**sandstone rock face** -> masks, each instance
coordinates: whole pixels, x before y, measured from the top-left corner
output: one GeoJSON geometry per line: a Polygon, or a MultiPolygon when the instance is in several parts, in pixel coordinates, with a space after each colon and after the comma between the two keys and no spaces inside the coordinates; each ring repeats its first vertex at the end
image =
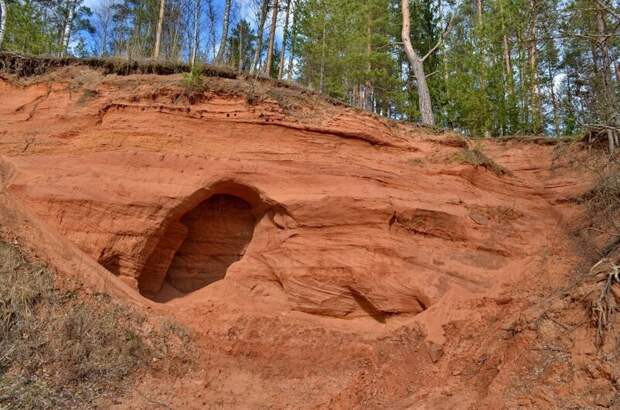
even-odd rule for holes
{"type": "Polygon", "coordinates": [[[251,107],[241,99],[215,97],[189,107],[139,101],[128,102],[136,96],[104,82],[94,100],[84,102],[58,85],[28,87],[26,91],[3,84],[4,100],[13,103],[3,107],[2,123],[9,127],[17,156],[4,156],[4,167],[16,170],[4,189],[111,272],[152,298],[161,290],[165,281],[181,294],[195,291],[218,279],[277,282],[295,309],[337,317],[366,314],[368,305],[382,314],[419,313],[451,291],[482,292],[497,284],[497,270],[517,268],[527,258],[533,244],[518,234],[532,199],[528,188],[515,187],[511,178],[501,178],[488,171],[455,164],[416,163],[430,154],[448,156],[456,149],[445,148],[420,131],[415,135],[374,118],[345,110],[327,115],[320,132],[293,117],[288,118],[271,103],[251,107]],[[510,209],[518,217],[478,223],[470,216],[477,205],[482,213],[510,209]],[[347,138],[361,129],[365,130],[359,138],[347,138]],[[15,111],[28,113],[25,119],[15,115],[15,111]],[[18,137],[27,129],[29,137],[18,137]]]}
{"type": "Polygon", "coordinates": [[[208,380],[216,399],[235,407],[230,397],[254,397],[249,406],[276,403],[291,407],[415,407],[419,402],[438,409],[477,403],[490,382],[482,378],[477,390],[449,400],[432,387],[456,370],[446,364],[439,377],[431,366],[461,360],[456,352],[469,351],[461,372],[477,372],[468,360],[481,360],[480,343],[491,349],[494,343],[467,336],[455,323],[479,323],[522,308],[505,294],[520,283],[552,285],[565,279],[559,271],[574,262],[570,248],[556,245],[569,239],[562,222],[574,212],[566,200],[584,189],[576,178],[552,173],[553,147],[486,142],[483,149],[511,172],[504,175],[457,161],[462,145],[452,135],[396,124],[344,107],[336,107],[311,96],[297,97],[298,92],[274,87],[249,103],[241,91],[221,88],[248,87],[238,80],[223,80],[190,105],[184,98],[177,77],[138,76],[106,77],[86,69],[70,69],[23,86],[0,78],[0,153],[1,209],[5,210],[3,222],[40,254],[47,254],[57,267],[85,277],[111,293],[123,293],[140,304],[170,312],[199,329],[209,352],[223,352],[206,367],[229,369],[228,379],[208,380]],[[306,381],[287,402],[277,401],[290,390],[288,376],[306,381]],[[459,345],[450,337],[457,334],[474,344],[459,345]],[[234,372],[227,358],[254,358],[254,362],[235,361],[234,372]]]}

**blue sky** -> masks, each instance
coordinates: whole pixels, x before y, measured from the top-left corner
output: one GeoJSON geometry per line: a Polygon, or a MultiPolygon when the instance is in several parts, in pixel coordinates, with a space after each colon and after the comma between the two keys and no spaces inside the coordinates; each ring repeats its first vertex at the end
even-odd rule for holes
{"type": "MultiPolygon", "coordinates": [[[[249,21],[250,25],[256,28],[256,14],[258,10],[259,0],[232,0],[231,29],[240,19],[244,18],[249,21]]],[[[221,20],[224,10],[225,0],[212,0],[217,18],[215,30],[218,44],[221,30],[221,20]]],[[[205,14],[202,15],[201,22],[201,43],[204,48],[209,29],[205,14]]],[[[90,7],[94,12],[102,4],[122,0],[85,0],[84,5],[90,7]]],[[[282,35],[282,26],[284,18],[284,13],[280,13],[279,18],[278,28],[276,36],[276,45],[280,46],[282,35]]],[[[265,35],[269,32],[270,18],[266,21],[265,28],[265,35]]],[[[207,0],[203,0],[203,14],[206,11],[205,4],[207,0]]]]}
{"type": "MultiPolygon", "coordinates": [[[[242,16],[247,18],[252,13],[251,0],[233,0],[233,2],[240,6],[241,17],[242,16]]],[[[87,6],[94,9],[100,4],[101,4],[103,0],[85,0],[84,3],[87,6]]],[[[224,0],[214,0],[214,4],[219,10],[223,10],[224,0]]]]}

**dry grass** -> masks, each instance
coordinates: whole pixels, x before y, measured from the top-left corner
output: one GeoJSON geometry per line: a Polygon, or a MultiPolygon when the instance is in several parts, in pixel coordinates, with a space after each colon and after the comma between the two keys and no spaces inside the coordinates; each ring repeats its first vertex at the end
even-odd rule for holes
{"type": "Polygon", "coordinates": [[[586,197],[589,209],[596,214],[602,214],[614,217],[620,210],[620,168],[617,166],[613,166],[600,176],[596,184],[588,193],[586,197]]]}
{"type": "Polygon", "coordinates": [[[467,140],[461,136],[456,134],[448,134],[441,138],[432,140],[435,141],[442,145],[459,148],[467,148],[468,146],[467,140]]]}
{"type": "Polygon", "coordinates": [[[463,149],[455,155],[455,159],[459,162],[472,165],[478,167],[482,167],[487,169],[493,172],[499,176],[509,174],[508,170],[495,162],[492,159],[485,155],[480,147],[473,147],[469,148],[465,148],[463,149]]]}
{"type": "Polygon", "coordinates": [[[595,169],[599,174],[598,179],[592,188],[580,199],[585,202],[592,224],[598,228],[595,230],[606,237],[606,244],[599,254],[606,256],[616,251],[620,243],[620,165],[614,160],[602,169],[595,169]]]}
{"type": "Polygon", "coordinates": [[[132,383],[132,378],[141,371],[156,367],[160,370],[171,372],[191,365],[193,354],[188,334],[178,326],[167,323],[154,325],[133,309],[114,303],[106,295],[86,295],[76,287],[60,289],[54,282],[54,275],[42,265],[31,262],[14,246],[0,241],[0,408],[15,409],[58,408],[91,408],[102,398],[120,396],[132,383]]]}
{"type": "MultiPolygon", "coordinates": [[[[106,74],[128,75],[133,74],[148,74],[167,75],[192,72],[192,67],[187,64],[176,62],[149,60],[134,61],[111,58],[83,58],[43,56],[35,56],[5,52],[0,54],[0,70],[21,77],[30,77],[44,74],[54,69],[69,66],[85,66],[100,69],[106,74]]],[[[206,65],[202,65],[200,69],[201,73],[206,76],[232,79],[237,78],[237,73],[229,68],[206,65]]]]}

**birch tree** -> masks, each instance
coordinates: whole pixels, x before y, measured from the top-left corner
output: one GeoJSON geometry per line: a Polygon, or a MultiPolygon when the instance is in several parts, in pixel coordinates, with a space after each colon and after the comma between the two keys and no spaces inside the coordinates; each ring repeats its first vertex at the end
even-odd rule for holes
{"type": "Polygon", "coordinates": [[[261,0],[261,8],[259,18],[258,28],[257,33],[258,38],[254,56],[250,69],[250,71],[253,75],[257,69],[263,44],[264,27],[268,12],[269,0],[261,0]]]}
{"type": "Polygon", "coordinates": [[[5,0],[0,0],[0,49],[1,49],[5,31],[6,29],[7,12],[7,8],[5,0]]]}
{"type": "Polygon", "coordinates": [[[222,60],[223,60],[227,42],[228,40],[228,32],[230,16],[232,0],[226,0],[223,23],[221,38],[220,44],[217,55],[215,59],[215,64],[221,64],[222,60]]]}
{"type": "Polygon", "coordinates": [[[153,57],[154,59],[158,59],[160,55],[161,41],[165,11],[165,0],[160,0],[160,5],[159,16],[157,26],[156,36],[153,57]]]}
{"type": "Polygon", "coordinates": [[[70,39],[72,26],[75,12],[76,2],[75,0],[67,0],[67,14],[63,30],[63,35],[61,39],[61,50],[60,55],[65,56],[67,51],[70,39]]]}
{"type": "Polygon", "coordinates": [[[194,29],[192,46],[191,57],[191,62],[192,68],[195,64],[199,45],[200,21],[201,0],[195,0],[194,15],[194,29]]]}
{"type": "Polygon", "coordinates": [[[212,60],[215,58],[217,50],[215,26],[217,18],[214,4],[212,0],[207,0],[207,17],[209,25],[208,41],[207,48],[207,53],[210,54],[212,60]]]}
{"type": "Polygon", "coordinates": [[[283,29],[282,42],[280,57],[278,71],[278,79],[283,79],[283,74],[285,62],[285,57],[286,47],[289,27],[289,18],[292,0],[287,0],[286,8],[284,25],[283,29]]]}

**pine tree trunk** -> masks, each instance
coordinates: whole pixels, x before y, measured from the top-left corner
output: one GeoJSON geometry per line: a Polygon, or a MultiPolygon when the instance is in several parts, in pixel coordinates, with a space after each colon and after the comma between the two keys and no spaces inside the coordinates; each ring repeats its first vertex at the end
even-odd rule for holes
{"type": "MultiPolygon", "coordinates": [[[[488,55],[486,47],[487,43],[483,25],[483,4],[482,0],[476,0],[477,19],[476,28],[476,42],[479,55],[477,60],[478,68],[478,76],[480,88],[481,107],[485,111],[489,110],[486,83],[487,74],[486,69],[487,67],[488,55]]],[[[482,135],[489,136],[490,132],[488,128],[488,121],[484,121],[481,126],[482,135]]]]}
{"type": "Polygon", "coordinates": [[[195,0],[194,19],[194,28],[193,39],[191,59],[192,68],[195,64],[196,60],[198,51],[199,43],[200,21],[199,23],[200,17],[200,12],[201,0],[195,0]]]}
{"type": "Polygon", "coordinates": [[[410,25],[409,0],[401,0],[403,22],[401,35],[407,57],[415,76],[417,83],[420,113],[423,124],[431,126],[435,125],[429,89],[427,83],[422,60],[412,46],[410,36],[410,25]]]}
{"type": "Polygon", "coordinates": [[[215,61],[216,64],[221,64],[224,57],[225,50],[228,37],[228,30],[230,15],[231,6],[232,0],[226,0],[223,23],[222,34],[220,45],[215,61]]]}
{"type": "Polygon", "coordinates": [[[296,36],[297,32],[296,21],[295,16],[296,18],[296,14],[294,11],[292,18],[292,25],[291,23],[292,31],[290,37],[290,41],[291,45],[289,54],[289,58],[287,72],[287,77],[289,80],[292,79],[294,66],[295,44],[296,36]]]}
{"type": "Polygon", "coordinates": [[[289,17],[291,5],[291,0],[287,0],[285,19],[283,31],[283,35],[281,51],[278,72],[278,79],[283,79],[284,69],[285,55],[288,33],[289,17]]]}
{"type": "Polygon", "coordinates": [[[531,102],[532,122],[532,131],[535,133],[541,133],[543,125],[542,122],[542,116],[540,96],[539,92],[538,75],[537,32],[537,0],[530,0],[530,23],[528,59],[529,68],[530,92],[532,96],[531,102]]]}
{"type": "Polygon", "coordinates": [[[65,56],[67,51],[70,39],[72,23],[73,21],[75,10],[75,0],[68,0],[68,12],[63,31],[61,46],[61,56],[65,56]]]}
{"type": "Polygon", "coordinates": [[[273,63],[273,58],[275,42],[275,37],[277,25],[277,21],[279,4],[279,0],[274,0],[274,4],[273,8],[269,40],[268,49],[267,62],[264,68],[264,72],[267,76],[271,77],[271,71],[273,63]]]}
{"type": "Polygon", "coordinates": [[[160,8],[157,28],[156,35],[154,52],[153,57],[154,59],[158,59],[160,55],[161,39],[163,29],[163,25],[165,10],[165,0],[160,0],[160,8]]]}
{"type": "Polygon", "coordinates": [[[367,74],[366,72],[367,77],[365,85],[365,97],[363,103],[363,109],[373,112],[374,111],[373,100],[373,89],[371,79],[370,80],[372,69],[372,18],[370,9],[369,2],[366,3],[368,8],[367,13],[367,56],[367,68],[366,66],[367,74]]]}
{"type": "MultiPolygon", "coordinates": [[[[567,117],[572,119],[575,116],[573,102],[572,104],[574,98],[573,93],[573,88],[571,84],[570,76],[566,75],[566,98],[568,102],[567,109],[567,117]]],[[[567,121],[567,133],[571,133],[575,130],[573,124],[569,125],[567,121]]]]}
{"type": "Polygon", "coordinates": [[[513,71],[511,57],[511,53],[507,35],[503,33],[503,55],[504,59],[505,69],[506,78],[510,95],[514,95],[514,84],[513,71]]]}
{"type": "Polygon", "coordinates": [[[451,99],[449,83],[449,55],[448,53],[444,51],[442,61],[443,59],[443,78],[446,96],[447,101],[450,101],[451,99]]]}
{"type": "Polygon", "coordinates": [[[262,46],[263,44],[264,26],[268,12],[269,0],[262,0],[261,11],[260,15],[258,28],[257,33],[258,39],[253,60],[250,69],[250,73],[255,73],[257,68],[260,57],[262,46]]]}
{"type": "Polygon", "coordinates": [[[325,68],[325,58],[326,36],[326,20],[324,20],[323,27],[322,40],[321,55],[320,72],[320,76],[319,93],[323,93],[324,84],[325,68]]]}
{"type": "Polygon", "coordinates": [[[240,23],[239,28],[239,54],[238,71],[241,72],[243,71],[243,59],[244,53],[243,40],[244,42],[243,33],[244,25],[240,23]]]}
{"type": "Polygon", "coordinates": [[[0,51],[1,49],[3,40],[6,27],[7,13],[7,7],[5,1],[6,0],[0,0],[0,51]]]}
{"type": "Polygon", "coordinates": [[[551,65],[549,65],[548,72],[551,80],[550,89],[550,94],[552,102],[552,108],[553,120],[555,136],[558,137],[560,136],[560,128],[559,117],[558,113],[559,109],[558,103],[555,91],[555,86],[553,80],[555,76],[552,70],[551,65]]]}
{"type": "Polygon", "coordinates": [[[501,23],[502,35],[503,57],[504,61],[506,78],[508,87],[509,95],[514,97],[514,85],[513,70],[511,56],[511,50],[506,29],[505,15],[503,5],[504,0],[500,0],[499,2],[501,23]]]}
{"type": "Polygon", "coordinates": [[[597,47],[599,50],[600,77],[601,79],[600,83],[601,91],[599,89],[601,113],[602,120],[610,126],[615,112],[615,98],[612,83],[611,62],[608,41],[607,27],[605,17],[605,10],[601,7],[600,3],[596,2],[596,21],[598,38],[597,41],[597,47]]]}
{"type": "Polygon", "coordinates": [[[215,27],[216,18],[214,9],[213,0],[206,0],[207,11],[207,15],[209,28],[209,32],[207,48],[207,54],[210,54],[211,58],[211,62],[215,58],[217,50],[216,50],[215,27]]]}

